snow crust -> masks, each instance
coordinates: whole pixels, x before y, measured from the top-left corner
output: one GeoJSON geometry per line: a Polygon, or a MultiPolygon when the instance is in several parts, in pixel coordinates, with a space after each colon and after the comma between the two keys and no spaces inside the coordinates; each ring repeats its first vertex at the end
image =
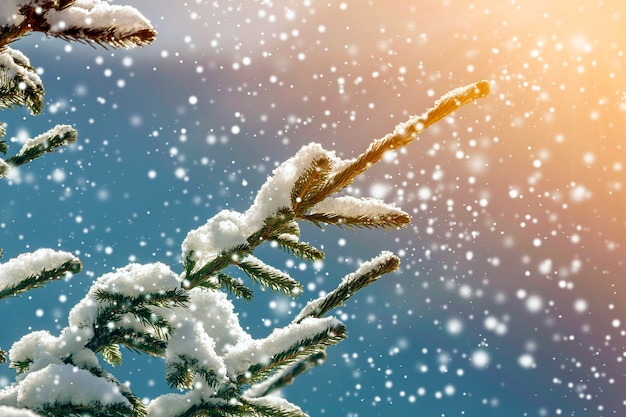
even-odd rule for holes
{"type": "Polygon", "coordinates": [[[44,248],[31,253],[24,253],[0,265],[0,287],[3,288],[13,287],[25,279],[40,273],[44,270],[48,270],[57,269],[65,263],[77,259],[71,253],[44,248]]]}
{"type": "MultiPolygon", "coordinates": [[[[71,356],[75,364],[88,367],[95,367],[98,363],[96,356],[92,351],[84,348],[85,343],[93,336],[90,329],[65,328],[59,337],[54,336],[47,331],[37,331],[24,335],[21,339],[14,343],[9,352],[9,359],[14,363],[30,361],[29,371],[35,371],[44,368],[50,364],[62,364],[64,359],[71,356]]],[[[22,379],[24,375],[19,375],[17,380],[22,379]]]]}
{"type": "MultiPolygon", "coordinates": [[[[169,341],[166,356],[166,366],[178,364],[184,365],[188,360],[194,360],[204,368],[212,371],[221,383],[227,383],[226,367],[221,357],[216,354],[215,347],[215,340],[210,337],[205,331],[203,324],[200,321],[195,323],[188,321],[180,324],[169,341]]],[[[205,387],[202,391],[206,399],[215,393],[212,387],[205,387]]],[[[201,376],[197,376],[193,386],[198,389],[202,380],[201,376]]]]}

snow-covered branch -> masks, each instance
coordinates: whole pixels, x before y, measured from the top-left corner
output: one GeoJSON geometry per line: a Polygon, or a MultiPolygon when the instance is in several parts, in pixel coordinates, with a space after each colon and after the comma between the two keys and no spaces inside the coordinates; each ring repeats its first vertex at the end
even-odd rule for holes
{"type": "MultiPolygon", "coordinates": [[[[321,363],[326,356],[326,349],[347,337],[346,325],[328,313],[380,277],[398,269],[400,258],[386,251],[347,275],[334,291],[308,303],[291,323],[255,340],[240,324],[234,306],[224,290],[250,301],[253,291],[239,278],[229,274],[240,272],[259,285],[295,298],[304,292],[299,280],[254,256],[258,246],[268,243],[298,258],[312,261],[324,259],[324,252],[301,240],[300,222],[309,222],[321,227],[330,226],[392,230],[409,224],[410,216],[399,208],[382,200],[343,195],[355,178],[383,158],[384,152],[408,145],[421,131],[466,104],[489,94],[489,84],[483,81],[449,92],[428,111],[397,126],[391,134],[371,143],[356,159],[343,159],[315,142],[305,146],[274,170],[259,190],[251,206],[245,212],[223,210],[189,233],[181,244],[182,272],[175,272],[164,263],[131,264],[98,277],[82,300],[69,313],[68,324],[57,337],[46,331],[31,332],[12,345],[8,358],[18,373],[15,383],[0,390],[0,415],[24,417],[83,415],[125,417],[197,417],[209,415],[239,415],[305,417],[304,411],[288,401],[269,395],[308,369],[321,363]],[[112,365],[122,364],[122,347],[164,360],[166,382],[183,393],[162,395],[146,405],[98,363],[100,358],[112,365]]],[[[156,33],[146,18],[132,7],[114,5],[102,0],[8,0],[0,4],[0,107],[26,106],[35,114],[43,107],[43,86],[27,58],[5,45],[30,31],[39,31],[61,39],[115,47],[133,47],[152,42],[156,33]]],[[[0,263],[0,299],[80,271],[82,263],[70,253],[44,249],[0,263]]],[[[27,141],[16,155],[0,161],[0,178],[9,170],[76,140],[76,130],[65,124],[27,141]]],[[[0,151],[6,152],[6,143],[0,141],[0,151]]]]}

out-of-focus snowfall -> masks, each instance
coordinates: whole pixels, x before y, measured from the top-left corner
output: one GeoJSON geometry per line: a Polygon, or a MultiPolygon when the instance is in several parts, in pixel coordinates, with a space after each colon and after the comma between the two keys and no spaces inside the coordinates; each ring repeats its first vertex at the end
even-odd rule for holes
{"type": "MultiPolygon", "coordinates": [[[[43,246],[73,252],[83,260],[84,271],[70,279],[1,303],[4,349],[28,331],[46,329],[54,332],[65,326],[69,309],[84,296],[93,278],[132,262],[162,261],[180,270],[180,246],[187,233],[223,208],[244,211],[273,167],[313,140],[345,157],[355,155],[411,115],[422,112],[445,91],[483,78],[492,82],[491,96],[443,121],[352,185],[354,193],[393,201],[413,216],[412,226],[396,232],[303,229],[303,239],[324,247],[329,257],[322,263],[304,264],[270,250],[260,251],[305,284],[305,293],[294,301],[267,292],[248,303],[237,301],[241,323],[255,338],[267,335],[275,324],[287,324],[308,300],[334,288],[341,277],[382,250],[389,249],[403,258],[402,272],[387,276],[346,304],[339,314],[349,329],[349,340],[329,349],[328,363],[301,377],[282,393],[312,415],[353,416],[398,415],[441,416],[620,416],[626,414],[626,279],[624,271],[626,224],[626,2],[581,0],[570,2],[477,0],[473,1],[210,1],[164,2],[126,0],[150,19],[160,34],[154,44],[138,50],[104,50],[33,35],[11,46],[27,54],[45,82],[47,108],[39,118],[20,110],[0,113],[12,142],[20,142],[57,124],[70,123],[79,130],[79,142],[63,153],[46,156],[12,173],[12,179],[0,183],[0,244],[7,259],[43,246]]],[[[162,363],[124,351],[125,363],[118,377],[131,383],[134,392],[147,399],[167,390],[162,363]]],[[[13,369],[0,368],[0,386],[13,381],[13,369]]]]}

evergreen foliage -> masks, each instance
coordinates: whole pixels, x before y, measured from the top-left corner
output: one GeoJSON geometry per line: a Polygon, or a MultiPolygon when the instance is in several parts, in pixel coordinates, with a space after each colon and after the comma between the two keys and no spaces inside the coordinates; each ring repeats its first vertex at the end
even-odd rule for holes
{"type": "MultiPolygon", "coordinates": [[[[344,278],[335,290],[308,303],[289,325],[276,329],[264,339],[254,340],[240,326],[226,293],[249,301],[254,294],[246,282],[229,274],[238,270],[256,284],[293,298],[303,293],[302,285],[290,275],[260,260],[253,253],[265,242],[307,262],[324,259],[324,251],[300,240],[300,222],[308,222],[320,227],[334,226],[351,229],[397,229],[410,223],[409,215],[393,205],[378,200],[341,195],[354,179],[380,160],[386,152],[409,144],[426,128],[462,106],[489,94],[489,83],[482,81],[447,93],[428,111],[396,127],[394,132],[374,142],[354,160],[342,160],[314,143],[304,148],[274,171],[247,212],[222,211],[188,234],[182,246],[182,272],[176,273],[161,263],[144,265],[132,264],[97,278],[84,299],[71,310],[68,324],[57,337],[45,331],[29,333],[13,345],[9,353],[10,365],[18,371],[16,382],[0,391],[0,405],[23,411],[25,417],[95,416],[134,417],[268,416],[305,417],[303,410],[283,399],[270,395],[309,369],[324,362],[326,349],[347,337],[346,326],[328,314],[366,286],[399,268],[400,259],[385,251],[344,278]],[[181,394],[164,394],[145,406],[128,388],[100,366],[98,356],[113,366],[123,361],[121,345],[132,351],[160,358],[165,362],[167,383],[181,394]],[[59,380],[75,388],[61,389],[55,386],[59,380]],[[38,395],[34,387],[47,393],[38,395]]],[[[13,0],[19,17],[11,24],[0,26],[0,107],[25,106],[35,115],[42,110],[43,85],[26,57],[6,45],[31,30],[66,40],[113,47],[141,46],[152,41],[156,33],[138,12],[94,0],[105,12],[92,16],[97,23],[87,28],[72,20],[61,29],[56,23],[68,10],[87,14],[86,2],[66,0],[13,0]]],[[[0,298],[12,296],[81,270],[80,260],[65,252],[44,249],[0,263],[0,298]]],[[[19,152],[0,163],[0,177],[40,156],[76,141],[76,131],[69,126],[59,126],[27,142],[19,152]]],[[[0,351],[0,360],[5,360],[6,353],[0,351]]],[[[0,150],[7,151],[4,141],[0,150]]]]}

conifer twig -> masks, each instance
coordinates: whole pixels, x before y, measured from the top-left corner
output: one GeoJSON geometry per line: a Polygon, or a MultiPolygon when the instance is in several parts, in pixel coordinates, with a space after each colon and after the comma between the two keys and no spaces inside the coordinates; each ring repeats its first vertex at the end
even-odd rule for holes
{"type": "Polygon", "coordinates": [[[355,294],[356,292],[372,283],[385,274],[398,270],[400,263],[400,258],[386,251],[369,261],[364,263],[354,272],[345,276],[340,284],[336,289],[321,297],[308,303],[293,321],[297,323],[308,317],[313,317],[320,318],[333,309],[342,304],[355,294]]]}
{"type": "Polygon", "coordinates": [[[490,91],[490,84],[486,81],[481,81],[455,89],[449,92],[436,101],[433,107],[420,116],[413,116],[406,122],[397,125],[393,132],[371,143],[368,148],[351,163],[338,172],[334,174],[316,196],[307,202],[309,208],[341,189],[346,187],[352,183],[354,179],[377,162],[381,160],[386,152],[408,145],[423,131],[427,128],[455,111],[459,108],[476,100],[487,96],[490,91]]]}
{"type": "Polygon", "coordinates": [[[37,288],[51,281],[60,279],[66,275],[80,272],[82,268],[81,262],[77,259],[72,259],[54,268],[44,269],[37,273],[24,278],[13,285],[5,286],[0,285],[0,299],[19,294],[32,289],[37,288]]]}

